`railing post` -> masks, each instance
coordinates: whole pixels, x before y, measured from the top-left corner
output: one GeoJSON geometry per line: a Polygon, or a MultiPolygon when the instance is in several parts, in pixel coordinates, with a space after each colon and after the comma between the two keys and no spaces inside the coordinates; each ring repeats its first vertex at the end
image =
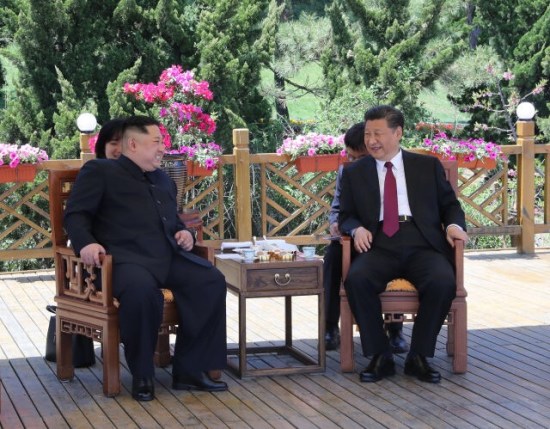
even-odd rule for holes
{"type": "Polygon", "coordinates": [[[92,153],[89,147],[89,139],[91,138],[91,134],[89,133],[82,133],[81,131],[79,140],[80,142],[80,157],[82,164],[83,164],[88,161],[95,158],[95,153],[92,153]]]}
{"type": "Polygon", "coordinates": [[[518,158],[519,173],[518,194],[518,199],[520,206],[518,209],[519,223],[521,227],[521,234],[517,252],[531,254],[535,252],[535,184],[534,180],[535,172],[535,153],[534,149],[535,133],[535,126],[533,121],[523,121],[519,120],[516,125],[518,138],[516,143],[522,147],[522,151],[518,158]]]}
{"type": "Polygon", "coordinates": [[[233,129],[233,153],[235,156],[235,178],[236,200],[236,216],[237,238],[240,241],[247,241],[252,239],[252,212],[251,197],[250,174],[249,129],[233,129]]]}

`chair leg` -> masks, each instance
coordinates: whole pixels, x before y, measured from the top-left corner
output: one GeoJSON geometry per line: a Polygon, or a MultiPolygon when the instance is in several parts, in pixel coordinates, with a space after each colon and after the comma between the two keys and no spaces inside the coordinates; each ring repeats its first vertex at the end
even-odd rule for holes
{"type": "Polygon", "coordinates": [[[342,372],[354,372],[354,355],[353,332],[353,316],[346,297],[342,295],[340,304],[341,314],[341,329],[340,336],[341,334],[340,351],[340,363],[342,372]]]}
{"type": "Polygon", "coordinates": [[[121,390],[120,378],[119,339],[118,319],[116,322],[109,326],[109,329],[103,329],[103,391],[106,396],[111,397],[118,395],[121,390]]]}
{"type": "Polygon", "coordinates": [[[58,313],[56,324],[56,364],[57,376],[59,380],[64,381],[72,380],[74,377],[74,370],[72,354],[72,335],[69,333],[65,333],[61,332],[61,319],[58,313]]]}
{"type": "Polygon", "coordinates": [[[458,304],[455,314],[454,324],[452,328],[454,330],[453,334],[454,342],[453,369],[453,373],[465,373],[467,370],[467,305],[465,301],[458,304]]]}
{"type": "Polygon", "coordinates": [[[454,356],[455,344],[455,333],[454,324],[456,317],[456,312],[451,310],[450,314],[450,318],[453,323],[452,325],[448,325],[447,332],[447,340],[446,347],[447,355],[450,356],[454,356]]]}
{"type": "Polygon", "coordinates": [[[209,376],[212,380],[218,380],[221,378],[222,374],[221,370],[211,370],[207,372],[209,376]]]}
{"type": "Polygon", "coordinates": [[[169,333],[158,334],[158,338],[156,348],[154,355],[154,362],[157,367],[165,367],[170,365],[171,359],[170,355],[169,338],[169,333]]]}

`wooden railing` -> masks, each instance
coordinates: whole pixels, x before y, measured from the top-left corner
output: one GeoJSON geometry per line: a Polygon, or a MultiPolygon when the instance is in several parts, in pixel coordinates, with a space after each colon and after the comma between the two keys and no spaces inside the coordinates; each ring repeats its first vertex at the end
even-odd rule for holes
{"type": "MultiPolygon", "coordinates": [[[[204,221],[204,238],[216,244],[227,239],[249,240],[254,236],[279,237],[296,244],[326,244],[322,237],[328,232],[327,214],[335,191],[335,172],[324,172],[299,174],[287,156],[274,154],[249,154],[248,130],[240,129],[233,132],[233,155],[223,155],[217,173],[211,177],[191,177],[185,184],[183,207],[198,209],[204,221]]],[[[518,126],[518,141],[516,145],[503,146],[503,151],[508,155],[511,165],[517,166],[517,178],[508,178],[508,169],[487,170],[483,169],[469,170],[461,169],[459,173],[459,196],[467,212],[467,221],[470,235],[513,236],[512,244],[522,253],[533,253],[535,248],[535,234],[550,233],[550,206],[549,202],[550,178],[548,160],[550,145],[534,145],[532,129],[522,127],[518,126]],[[535,155],[543,156],[544,161],[542,171],[535,171],[535,155]],[[535,198],[542,200],[542,212],[535,213],[535,198]]],[[[40,166],[41,172],[33,184],[16,183],[0,185],[0,219],[6,227],[0,234],[0,260],[42,258],[51,257],[46,170],[81,166],[81,160],[47,161],[40,166]]]]}

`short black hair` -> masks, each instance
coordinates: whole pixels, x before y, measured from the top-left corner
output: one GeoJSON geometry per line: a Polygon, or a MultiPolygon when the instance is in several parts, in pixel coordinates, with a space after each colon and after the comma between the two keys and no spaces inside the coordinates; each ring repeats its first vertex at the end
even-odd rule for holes
{"type": "Polygon", "coordinates": [[[155,125],[158,126],[160,125],[160,122],[154,118],[148,116],[138,115],[134,115],[136,116],[131,116],[125,119],[123,129],[123,135],[128,129],[132,129],[140,131],[141,133],[148,134],[147,126],[155,125]]]}
{"type": "Polygon", "coordinates": [[[364,139],[365,122],[361,122],[355,124],[349,128],[346,132],[344,136],[344,143],[346,147],[357,151],[361,151],[366,150],[364,139]]]}
{"type": "Polygon", "coordinates": [[[125,119],[121,118],[115,118],[104,123],[99,132],[95,147],[96,158],[106,158],[106,153],[105,151],[107,142],[114,140],[118,138],[122,138],[123,130],[125,119]]]}
{"type": "Polygon", "coordinates": [[[393,129],[400,127],[404,130],[404,116],[402,112],[398,109],[392,106],[386,105],[379,105],[368,110],[365,114],[364,118],[366,122],[370,120],[386,119],[389,127],[393,129]]]}

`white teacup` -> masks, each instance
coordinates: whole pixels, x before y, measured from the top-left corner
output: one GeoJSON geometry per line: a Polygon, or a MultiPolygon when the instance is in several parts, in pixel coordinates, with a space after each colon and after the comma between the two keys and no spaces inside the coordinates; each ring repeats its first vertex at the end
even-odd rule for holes
{"type": "Polygon", "coordinates": [[[253,249],[243,249],[242,254],[243,258],[245,262],[253,262],[255,258],[255,250],[253,249]]]}
{"type": "Polygon", "coordinates": [[[302,252],[304,256],[305,259],[311,259],[315,258],[315,247],[311,246],[305,246],[303,247],[302,248],[302,252]]]}

